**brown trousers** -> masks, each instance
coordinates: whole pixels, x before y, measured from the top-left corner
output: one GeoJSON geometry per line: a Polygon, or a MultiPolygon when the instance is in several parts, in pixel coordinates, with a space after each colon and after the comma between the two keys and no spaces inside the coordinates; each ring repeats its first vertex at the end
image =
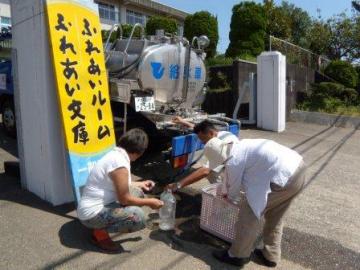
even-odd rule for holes
{"type": "MultiPolygon", "coordinates": [[[[265,220],[263,231],[263,240],[264,244],[263,253],[267,259],[274,262],[278,262],[281,257],[281,243],[283,228],[283,218],[289,207],[292,201],[299,193],[303,188],[305,183],[306,167],[303,162],[302,162],[293,175],[288,181],[288,183],[284,188],[271,183],[271,192],[268,196],[267,205],[263,213],[265,220]]],[[[252,210],[246,201],[240,205],[240,215],[235,227],[236,231],[235,239],[230,249],[230,253],[236,257],[245,258],[249,257],[253,251],[254,245],[261,227],[261,222],[254,214],[252,210]]]]}

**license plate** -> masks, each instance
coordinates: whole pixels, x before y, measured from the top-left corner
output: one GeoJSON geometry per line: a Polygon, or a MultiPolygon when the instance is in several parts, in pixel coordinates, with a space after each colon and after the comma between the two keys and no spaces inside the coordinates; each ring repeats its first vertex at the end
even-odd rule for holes
{"type": "Polygon", "coordinates": [[[155,110],[155,106],[154,97],[135,97],[135,108],[136,112],[143,111],[153,111],[155,110]]]}

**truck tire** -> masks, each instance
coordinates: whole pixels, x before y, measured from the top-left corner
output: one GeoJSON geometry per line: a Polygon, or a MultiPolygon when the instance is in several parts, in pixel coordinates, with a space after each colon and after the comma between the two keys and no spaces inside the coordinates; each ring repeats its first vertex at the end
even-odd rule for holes
{"type": "Polygon", "coordinates": [[[6,99],[3,104],[2,109],[2,116],[3,126],[6,133],[8,135],[13,138],[16,138],[16,121],[14,105],[13,101],[9,99],[6,99]]]}

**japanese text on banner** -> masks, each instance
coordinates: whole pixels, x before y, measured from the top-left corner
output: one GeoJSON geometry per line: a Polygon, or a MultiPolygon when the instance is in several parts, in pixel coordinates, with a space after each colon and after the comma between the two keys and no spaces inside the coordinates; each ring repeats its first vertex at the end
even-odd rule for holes
{"type": "Polygon", "coordinates": [[[90,9],[71,2],[62,3],[57,1],[50,1],[47,6],[52,52],[61,111],[68,150],[75,153],[84,154],[97,153],[109,148],[115,144],[112,117],[104,59],[101,35],[101,28],[98,15],[90,9]]]}

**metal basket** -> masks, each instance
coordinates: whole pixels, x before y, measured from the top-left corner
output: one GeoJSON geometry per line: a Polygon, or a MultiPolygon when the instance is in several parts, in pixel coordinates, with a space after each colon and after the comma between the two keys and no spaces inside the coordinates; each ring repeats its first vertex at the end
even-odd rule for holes
{"type": "MultiPolygon", "coordinates": [[[[238,219],[239,213],[240,211],[239,204],[235,204],[223,198],[216,195],[217,186],[220,184],[216,183],[206,187],[202,189],[202,202],[200,222],[200,228],[228,242],[232,242],[235,238],[235,224],[238,219]]],[[[241,195],[241,201],[245,198],[243,193],[241,195]]]]}

